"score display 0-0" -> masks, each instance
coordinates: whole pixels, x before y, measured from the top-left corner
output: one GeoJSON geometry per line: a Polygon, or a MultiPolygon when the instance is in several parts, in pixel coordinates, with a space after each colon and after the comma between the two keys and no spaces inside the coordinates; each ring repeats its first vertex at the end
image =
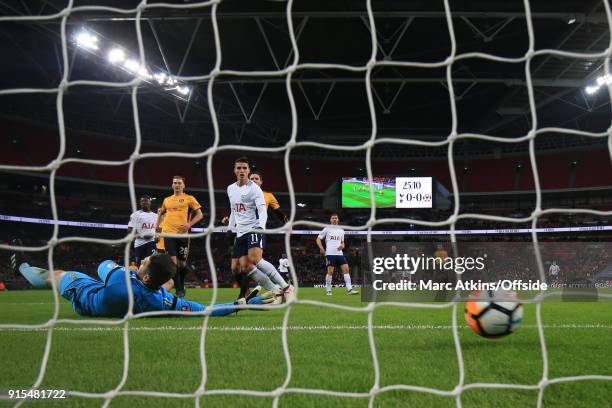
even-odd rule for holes
{"type": "Polygon", "coordinates": [[[397,177],[395,186],[396,190],[396,208],[433,208],[432,177],[397,177]]]}

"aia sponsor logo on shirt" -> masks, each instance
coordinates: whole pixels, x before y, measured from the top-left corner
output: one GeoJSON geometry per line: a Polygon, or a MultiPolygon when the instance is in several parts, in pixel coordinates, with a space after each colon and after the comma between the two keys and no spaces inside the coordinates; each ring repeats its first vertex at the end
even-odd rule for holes
{"type": "Polygon", "coordinates": [[[141,229],[151,229],[155,228],[155,224],[153,223],[144,223],[141,225],[141,229]]]}
{"type": "Polygon", "coordinates": [[[340,240],[340,236],[330,236],[330,238],[328,239],[333,240],[338,240],[338,241],[340,240]]]}
{"type": "Polygon", "coordinates": [[[242,203],[236,203],[234,206],[234,211],[237,212],[242,212],[246,211],[246,206],[242,203]]]}

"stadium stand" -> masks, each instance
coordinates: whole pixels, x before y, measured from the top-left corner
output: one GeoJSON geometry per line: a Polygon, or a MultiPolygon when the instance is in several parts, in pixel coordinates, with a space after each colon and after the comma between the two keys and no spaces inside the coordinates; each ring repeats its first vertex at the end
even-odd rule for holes
{"type": "MultiPolygon", "coordinates": [[[[582,188],[612,186],[612,171],[601,171],[611,167],[609,155],[605,149],[568,152],[542,152],[537,155],[541,189],[582,188]]],[[[455,168],[461,192],[521,191],[534,189],[533,175],[529,158],[526,154],[516,154],[511,157],[481,157],[467,161],[457,158],[455,168]],[[494,167],[496,171],[489,171],[494,167]]],[[[38,165],[45,164],[55,157],[57,150],[57,137],[51,130],[13,124],[3,127],[3,132],[11,143],[0,152],[3,162],[26,165],[38,165]]],[[[170,157],[161,159],[148,159],[137,162],[135,178],[137,184],[165,186],[174,173],[185,176],[191,188],[205,188],[205,160],[186,160],[170,157]]],[[[291,169],[295,189],[299,192],[323,192],[332,184],[338,181],[337,169],[338,159],[300,159],[299,157],[291,160],[291,169]],[[317,183],[310,183],[315,178],[317,183]]],[[[401,174],[431,176],[446,186],[450,186],[450,176],[446,159],[442,158],[377,161],[373,168],[374,175],[401,174]]],[[[113,160],[127,160],[133,148],[128,140],[109,143],[109,139],[101,136],[78,137],[74,133],[67,146],[68,156],[95,159],[113,157],[113,160]]],[[[126,183],[128,166],[94,166],[71,163],[61,166],[57,176],[80,178],[119,183],[126,183]]],[[[256,154],[251,157],[264,173],[266,188],[272,191],[287,191],[282,157],[261,156],[256,154]]],[[[227,163],[232,161],[237,155],[220,154],[214,158],[213,167],[216,189],[222,189],[232,182],[232,172],[227,170],[227,163]]],[[[363,161],[342,158],[341,162],[348,176],[364,174],[363,161]]],[[[158,146],[152,146],[152,150],[163,150],[158,146]]]]}

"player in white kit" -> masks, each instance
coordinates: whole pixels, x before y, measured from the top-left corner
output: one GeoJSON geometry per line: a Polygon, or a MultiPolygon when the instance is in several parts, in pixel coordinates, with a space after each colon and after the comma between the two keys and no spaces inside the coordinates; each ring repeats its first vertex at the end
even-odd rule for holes
{"type": "Polygon", "coordinates": [[[289,272],[289,265],[290,267],[289,261],[286,254],[284,252],[279,260],[279,269],[278,267],[279,272],[287,282],[291,282],[291,278],[289,272]]]}
{"type": "Polygon", "coordinates": [[[264,196],[260,187],[249,179],[250,167],[247,157],[240,157],[234,163],[234,171],[237,181],[227,187],[227,192],[230,203],[231,212],[229,222],[230,227],[235,226],[236,237],[233,250],[233,257],[239,259],[241,273],[245,273],[248,277],[267,290],[276,290],[276,284],[280,289],[277,303],[281,303],[284,297],[286,302],[294,297],[294,288],[284,280],[275,267],[263,258],[263,250],[265,246],[265,236],[261,233],[248,231],[252,229],[265,229],[267,220],[267,213],[264,196]]]}
{"type": "Polygon", "coordinates": [[[151,211],[151,198],[145,195],[140,198],[140,209],[131,214],[128,226],[128,234],[135,230],[137,237],[134,242],[134,246],[135,260],[137,265],[140,265],[141,261],[155,253],[156,248],[155,237],[155,227],[157,219],[157,213],[151,211]]]}
{"type": "Polygon", "coordinates": [[[327,273],[326,276],[326,295],[332,296],[332,281],[334,269],[336,266],[340,268],[343,274],[347,292],[346,294],[353,295],[360,293],[353,289],[349,270],[349,266],[343,253],[344,245],[344,230],[338,226],[339,222],[339,214],[333,213],[330,218],[331,226],[325,227],[317,237],[316,242],[320,250],[321,254],[326,256],[327,273]],[[325,239],[325,247],[323,247],[322,240],[325,239]]]}
{"type": "Polygon", "coordinates": [[[558,264],[553,259],[552,263],[549,268],[549,273],[551,277],[552,280],[557,281],[560,270],[560,268],[558,264]]]}

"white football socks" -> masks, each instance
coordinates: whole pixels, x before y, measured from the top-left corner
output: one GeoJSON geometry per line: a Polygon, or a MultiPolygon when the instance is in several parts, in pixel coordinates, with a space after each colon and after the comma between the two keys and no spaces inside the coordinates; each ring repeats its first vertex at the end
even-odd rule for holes
{"type": "Polygon", "coordinates": [[[283,278],[275,267],[270,263],[264,259],[261,259],[257,265],[257,268],[265,273],[271,281],[280,286],[281,289],[285,289],[288,285],[286,281],[283,278]]]}
{"type": "Polygon", "coordinates": [[[350,274],[346,273],[347,274],[343,274],[344,278],[344,279],[346,286],[347,291],[351,291],[352,290],[352,286],[350,274]]]}
{"type": "Polygon", "coordinates": [[[267,275],[256,267],[252,267],[254,268],[249,272],[247,274],[248,277],[267,290],[273,290],[276,288],[273,282],[269,279],[267,275]]]}
{"type": "Polygon", "coordinates": [[[333,276],[329,274],[326,274],[326,291],[331,292],[332,288],[332,278],[333,276]]]}

